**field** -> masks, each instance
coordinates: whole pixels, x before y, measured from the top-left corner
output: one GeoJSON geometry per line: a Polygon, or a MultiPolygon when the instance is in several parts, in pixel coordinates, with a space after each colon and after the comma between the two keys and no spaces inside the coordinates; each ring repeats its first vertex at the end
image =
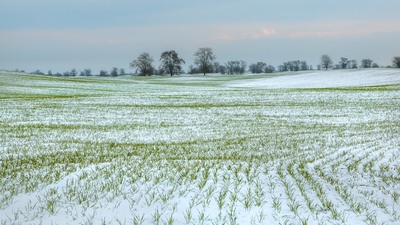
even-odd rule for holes
{"type": "Polygon", "coordinates": [[[234,224],[400,224],[400,70],[378,69],[373,70],[339,71],[304,73],[281,73],[270,75],[143,77],[102,78],[98,77],[52,77],[0,71],[0,224],[234,224]]]}

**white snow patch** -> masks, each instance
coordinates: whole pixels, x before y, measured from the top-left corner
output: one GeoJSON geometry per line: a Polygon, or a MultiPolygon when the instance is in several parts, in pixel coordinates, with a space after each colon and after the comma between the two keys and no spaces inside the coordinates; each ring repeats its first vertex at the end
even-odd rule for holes
{"type": "Polygon", "coordinates": [[[235,81],[228,84],[229,87],[240,87],[263,88],[321,88],[340,87],[363,86],[385,85],[390,84],[400,84],[400,70],[390,69],[369,69],[367,70],[344,70],[324,71],[310,72],[301,74],[280,76],[269,78],[264,78],[248,80],[235,81]]]}

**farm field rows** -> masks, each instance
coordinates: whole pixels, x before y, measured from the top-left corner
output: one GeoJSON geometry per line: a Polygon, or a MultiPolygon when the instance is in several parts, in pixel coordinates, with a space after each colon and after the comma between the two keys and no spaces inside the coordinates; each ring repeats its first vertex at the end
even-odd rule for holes
{"type": "Polygon", "coordinates": [[[312,74],[311,81],[327,73],[331,78],[300,86],[293,80],[293,76],[300,78],[311,74],[296,74],[225,76],[127,77],[110,78],[90,77],[50,77],[0,71],[0,224],[350,224],[400,224],[400,70],[381,70],[363,70],[359,73],[343,71],[312,74]],[[350,84],[332,83],[336,76],[342,76],[356,77],[350,84]],[[362,74],[371,77],[361,82],[353,81],[363,79],[362,74]],[[274,84],[268,87],[268,80],[274,80],[274,84]]]}

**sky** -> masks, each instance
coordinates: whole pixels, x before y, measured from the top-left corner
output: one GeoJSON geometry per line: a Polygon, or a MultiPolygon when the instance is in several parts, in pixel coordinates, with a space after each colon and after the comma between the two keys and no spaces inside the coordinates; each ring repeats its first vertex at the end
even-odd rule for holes
{"type": "Polygon", "coordinates": [[[322,54],[328,54],[336,63],[342,56],[360,61],[365,58],[370,58],[380,65],[390,65],[392,57],[400,55],[400,0],[339,0],[333,1],[319,0],[163,0],[0,0],[0,69],[33,71],[38,69],[42,71],[64,72],[73,69],[81,70],[88,68],[96,73],[100,70],[109,70],[113,67],[123,68],[127,71],[132,71],[128,65],[143,52],[151,54],[157,67],[161,52],[174,49],[186,62],[186,67],[194,63],[194,54],[199,47],[209,47],[213,49],[219,63],[224,63],[230,60],[244,60],[249,64],[261,61],[274,66],[290,60],[305,60],[316,68],[322,54]]]}

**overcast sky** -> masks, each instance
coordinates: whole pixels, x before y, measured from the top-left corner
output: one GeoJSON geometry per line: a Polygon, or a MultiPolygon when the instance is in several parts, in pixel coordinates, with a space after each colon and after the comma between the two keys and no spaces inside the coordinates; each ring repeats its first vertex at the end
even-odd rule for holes
{"type": "Polygon", "coordinates": [[[394,0],[265,0],[104,0],[0,0],[0,69],[23,69],[29,72],[38,69],[44,71],[63,72],[73,68],[78,69],[90,68],[96,73],[101,69],[109,70],[113,67],[125,68],[129,72],[129,63],[143,52],[149,52],[157,62],[162,51],[175,49],[186,62],[186,66],[193,64],[193,54],[200,47],[212,47],[219,62],[224,63],[229,60],[246,60],[248,64],[260,61],[277,66],[285,61],[298,59],[305,60],[316,68],[322,54],[329,54],[336,62],[342,57],[359,60],[369,58],[381,65],[389,65],[392,57],[400,55],[400,0],[394,0]]]}

